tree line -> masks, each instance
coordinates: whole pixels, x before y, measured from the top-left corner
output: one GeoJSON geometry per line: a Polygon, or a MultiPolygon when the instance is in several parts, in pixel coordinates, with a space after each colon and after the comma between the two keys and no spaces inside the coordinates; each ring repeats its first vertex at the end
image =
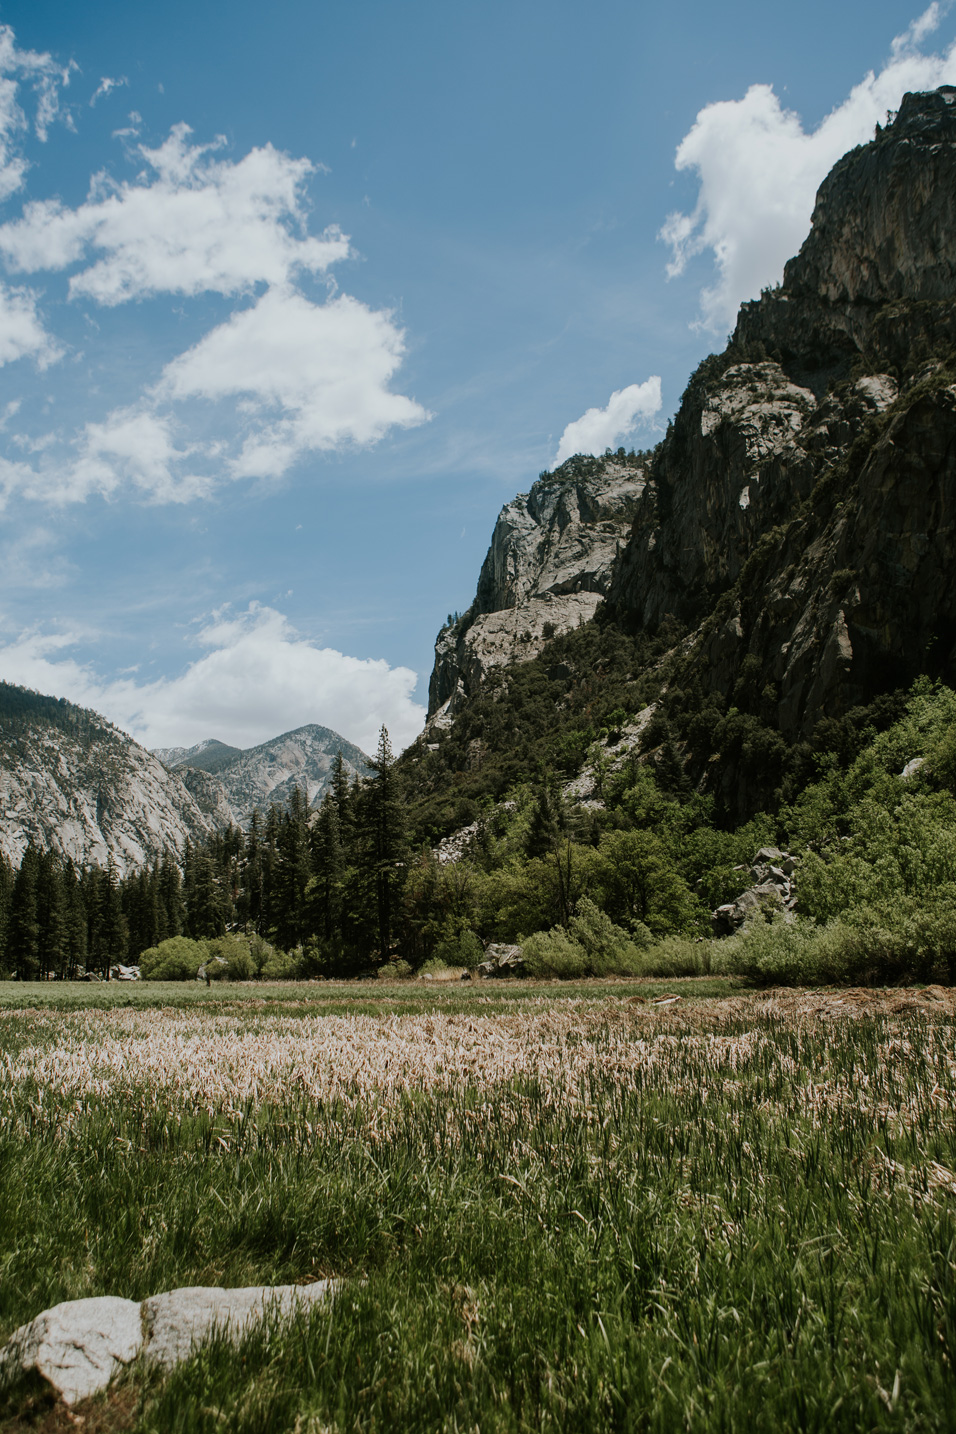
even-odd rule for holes
{"type": "Polygon", "coordinates": [[[180,857],[167,853],[134,872],[120,876],[111,858],[106,868],[78,867],[58,854],[28,846],[17,868],[0,855],[0,970],[22,979],[72,978],[88,972],[105,977],[118,964],[135,964],[142,952],[178,935],[205,941],[236,931],[259,935],[312,966],[348,976],[389,959],[395,945],[399,898],[409,860],[405,818],[389,735],[383,727],[369,779],[351,782],[340,753],[334,760],[329,789],[317,813],[310,810],[305,793],[296,788],[286,808],[254,813],[247,832],[234,825],[200,843],[187,842],[180,857]]]}

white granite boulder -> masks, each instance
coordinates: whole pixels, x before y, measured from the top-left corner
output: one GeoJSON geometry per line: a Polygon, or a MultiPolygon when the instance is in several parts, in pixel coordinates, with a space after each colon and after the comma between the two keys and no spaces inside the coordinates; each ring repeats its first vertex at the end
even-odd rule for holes
{"type": "Polygon", "coordinates": [[[262,1286],[232,1289],[213,1287],[189,1287],[153,1296],[140,1303],[109,1295],[60,1303],[16,1330],[0,1353],[0,1385],[9,1385],[32,1371],[41,1375],[68,1406],[104,1390],[114,1376],[142,1354],[147,1363],[168,1370],[187,1358],[204,1340],[219,1331],[236,1344],[251,1327],[269,1317],[287,1318],[331,1297],[335,1281],[326,1280],[309,1285],[262,1286]]]}
{"type": "Polygon", "coordinates": [[[65,1302],[49,1309],[15,1331],[0,1355],[0,1377],[4,1384],[33,1370],[45,1378],[67,1404],[71,1405],[105,1388],[114,1374],[138,1356],[142,1342],[141,1306],[136,1302],[109,1295],[65,1302]]]}

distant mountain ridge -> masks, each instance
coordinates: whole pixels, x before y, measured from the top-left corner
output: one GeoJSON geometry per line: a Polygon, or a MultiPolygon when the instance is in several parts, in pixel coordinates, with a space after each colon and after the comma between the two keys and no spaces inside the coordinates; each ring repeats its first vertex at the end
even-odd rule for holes
{"type": "Polygon", "coordinates": [[[172,769],[182,766],[187,766],[212,773],[227,765],[235,757],[241,755],[242,749],[225,744],[215,739],[207,739],[191,747],[156,748],[151,750],[166,766],[172,769]]]}
{"type": "Polygon", "coordinates": [[[186,841],[201,841],[216,827],[178,777],[138,743],[97,714],[59,699],[0,682],[0,849],[16,865],[29,844],[55,852],[78,865],[106,866],[111,858],[120,876],[168,852],[180,854],[186,841]]]}
{"type": "Polygon", "coordinates": [[[169,853],[180,859],[186,842],[199,843],[232,824],[247,826],[254,809],[286,805],[295,787],[306,793],[310,805],[318,805],[329,785],[336,753],[341,752],[346,771],[354,778],[369,771],[364,752],[332,730],[312,723],[244,751],[211,738],[190,748],[166,748],[152,753],[98,714],[66,701],[0,681],[0,850],[17,866],[28,845],[55,852],[79,866],[113,864],[121,876],[169,853]]]}
{"type": "Polygon", "coordinates": [[[304,792],[311,807],[319,804],[329,786],[334,759],[339,752],[349,777],[364,776],[369,771],[367,754],[332,730],[317,724],[307,724],[248,749],[238,749],[211,737],[190,748],[155,749],[153,754],[181,778],[205,810],[216,800],[216,788],[221,791],[222,799],[235,824],[247,826],[254,810],[287,803],[295,787],[304,792]],[[198,772],[208,774],[205,781],[196,777],[198,772]]]}

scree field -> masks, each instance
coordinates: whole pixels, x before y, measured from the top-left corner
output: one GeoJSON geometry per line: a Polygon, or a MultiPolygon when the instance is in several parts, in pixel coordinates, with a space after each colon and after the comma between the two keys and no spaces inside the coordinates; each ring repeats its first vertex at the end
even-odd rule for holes
{"type": "MultiPolygon", "coordinates": [[[[306,1282],[334,1276],[337,1296],[290,1323],[249,1332],[238,1349],[216,1339],[164,1379],[136,1366],[77,1411],[87,1431],[483,1431],[956,1429],[956,1007],[950,990],[749,993],[727,981],[444,987],[378,985],[198,988],[3,986],[0,1001],[0,1339],[56,1302],[108,1292],[136,1299],[181,1286],[306,1282]]],[[[0,1429],[67,1429],[69,1418],[35,1384],[2,1393],[0,1429]]]]}

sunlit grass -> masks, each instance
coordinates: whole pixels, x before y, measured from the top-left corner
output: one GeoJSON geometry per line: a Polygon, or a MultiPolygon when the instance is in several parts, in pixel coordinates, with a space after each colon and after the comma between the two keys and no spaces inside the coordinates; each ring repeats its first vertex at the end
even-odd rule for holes
{"type": "Polygon", "coordinates": [[[535,991],[482,1006],[477,987],[466,1010],[430,991],[408,1011],[299,1013],[246,1002],[2,1012],[0,1054],[0,1337],[55,1301],[98,1293],[143,1295],[189,1283],[245,1284],[340,1276],[342,1297],[283,1331],[249,1336],[240,1352],[213,1345],[163,1383],[133,1372],[135,1427],[145,1430],[953,1429],[956,1341],[956,1022],[949,992],[734,995],[653,1006],[653,990],[592,982],[593,989],[535,991]]]}

